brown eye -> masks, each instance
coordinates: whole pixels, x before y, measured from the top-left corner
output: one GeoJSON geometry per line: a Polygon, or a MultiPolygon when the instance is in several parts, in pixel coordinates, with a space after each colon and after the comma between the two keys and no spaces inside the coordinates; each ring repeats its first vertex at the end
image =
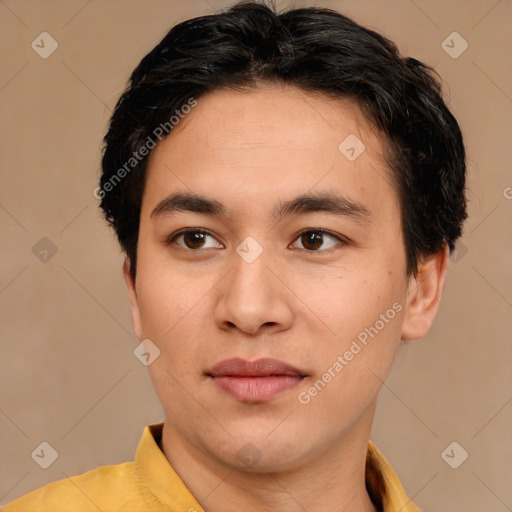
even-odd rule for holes
{"type": "Polygon", "coordinates": [[[209,232],[199,229],[190,229],[179,232],[169,238],[167,244],[170,245],[176,243],[180,247],[187,250],[194,251],[215,247],[219,248],[223,247],[218,243],[210,243],[210,246],[206,245],[208,238],[215,240],[213,236],[209,234],[209,232]],[[183,241],[180,244],[177,240],[183,241]]]}
{"type": "Polygon", "coordinates": [[[301,233],[298,238],[305,249],[310,252],[316,251],[319,252],[324,252],[325,249],[328,249],[337,245],[346,245],[345,241],[339,237],[321,230],[308,230],[301,233]],[[330,239],[336,241],[325,247],[325,242],[330,239]],[[318,250],[323,246],[323,250],[318,250]]]}
{"type": "Polygon", "coordinates": [[[187,232],[183,234],[183,240],[186,246],[191,249],[199,249],[204,244],[205,234],[200,232],[187,232]]]}
{"type": "Polygon", "coordinates": [[[320,248],[323,242],[323,234],[316,232],[308,232],[301,235],[301,241],[303,245],[306,249],[316,250],[320,248]]]}

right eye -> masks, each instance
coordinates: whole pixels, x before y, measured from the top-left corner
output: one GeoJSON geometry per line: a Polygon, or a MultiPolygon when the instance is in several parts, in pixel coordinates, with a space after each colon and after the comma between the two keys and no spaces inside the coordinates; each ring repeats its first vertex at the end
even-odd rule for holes
{"type": "Polygon", "coordinates": [[[215,248],[215,244],[209,247],[204,245],[208,237],[214,239],[214,237],[206,230],[199,228],[193,229],[185,229],[171,235],[168,239],[166,243],[168,245],[175,243],[180,247],[186,250],[197,251],[202,249],[215,248]],[[183,243],[178,243],[178,240],[182,240],[183,243]]]}

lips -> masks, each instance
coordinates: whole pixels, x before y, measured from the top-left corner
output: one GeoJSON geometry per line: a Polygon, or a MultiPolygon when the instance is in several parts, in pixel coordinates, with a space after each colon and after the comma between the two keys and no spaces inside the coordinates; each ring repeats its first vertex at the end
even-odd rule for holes
{"type": "Polygon", "coordinates": [[[280,376],[305,377],[307,374],[282,361],[268,358],[262,358],[252,362],[239,358],[233,358],[221,362],[208,371],[207,375],[214,377],[261,377],[280,376]]]}
{"type": "Polygon", "coordinates": [[[234,358],[223,361],[215,366],[206,373],[220,390],[238,401],[253,403],[264,402],[283,392],[294,388],[308,375],[293,366],[275,359],[263,358],[252,362],[238,358],[234,358]]]}

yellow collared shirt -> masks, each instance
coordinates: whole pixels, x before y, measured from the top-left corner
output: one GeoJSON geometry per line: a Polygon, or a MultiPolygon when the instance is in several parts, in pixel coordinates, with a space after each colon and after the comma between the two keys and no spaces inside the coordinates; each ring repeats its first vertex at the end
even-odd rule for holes
{"type": "MultiPolygon", "coordinates": [[[[2,512],[154,512],[158,511],[175,512],[204,512],[201,507],[169,462],[159,447],[163,423],[146,426],[136,452],[135,461],[109,466],[103,466],[83,474],[51,483],[27,494],[2,507],[2,512]]],[[[413,502],[408,499],[394,471],[386,459],[373,443],[369,440],[368,451],[372,463],[367,465],[367,479],[366,484],[372,491],[371,483],[376,478],[382,480],[385,488],[382,498],[383,512],[420,512],[413,502]]]]}

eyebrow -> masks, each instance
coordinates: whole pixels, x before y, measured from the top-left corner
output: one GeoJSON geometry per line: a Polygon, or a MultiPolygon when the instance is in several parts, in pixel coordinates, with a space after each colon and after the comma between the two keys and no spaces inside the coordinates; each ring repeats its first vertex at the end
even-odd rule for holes
{"type": "MultiPolygon", "coordinates": [[[[294,215],[303,215],[314,212],[324,212],[339,216],[345,216],[352,217],[356,220],[363,223],[371,223],[371,214],[368,208],[361,203],[350,199],[343,195],[326,192],[327,193],[312,193],[300,195],[290,200],[280,202],[274,209],[271,214],[274,219],[279,221],[286,217],[294,215]]],[[[188,192],[179,192],[170,195],[158,203],[152,211],[150,217],[160,217],[178,211],[186,211],[214,216],[224,219],[229,217],[228,211],[222,203],[214,199],[188,192]]]]}

